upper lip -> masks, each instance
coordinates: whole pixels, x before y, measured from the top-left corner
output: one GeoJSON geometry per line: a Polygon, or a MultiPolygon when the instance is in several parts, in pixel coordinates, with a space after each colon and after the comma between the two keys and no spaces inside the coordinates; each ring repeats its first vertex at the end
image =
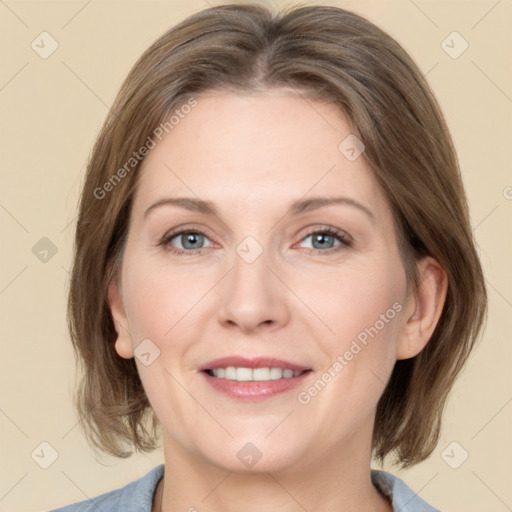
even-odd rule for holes
{"type": "Polygon", "coordinates": [[[210,361],[202,365],[199,369],[199,371],[211,370],[221,368],[233,367],[256,368],[273,368],[290,369],[296,371],[304,371],[312,368],[287,361],[270,357],[261,357],[249,358],[238,356],[227,356],[210,361]]]}

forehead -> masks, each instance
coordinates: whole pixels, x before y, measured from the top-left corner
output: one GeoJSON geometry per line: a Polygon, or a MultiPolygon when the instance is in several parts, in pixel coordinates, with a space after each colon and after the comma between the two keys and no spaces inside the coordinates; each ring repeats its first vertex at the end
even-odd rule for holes
{"type": "Polygon", "coordinates": [[[377,208],[385,206],[382,195],[363,155],[351,161],[340,148],[340,143],[354,136],[354,129],[342,111],[334,105],[308,99],[287,88],[251,94],[238,94],[223,92],[208,92],[197,97],[197,105],[176,124],[149,153],[143,162],[135,204],[136,209],[167,195],[195,195],[201,198],[248,205],[247,201],[285,206],[293,201],[306,195],[331,195],[342,194],[377,208]]]}

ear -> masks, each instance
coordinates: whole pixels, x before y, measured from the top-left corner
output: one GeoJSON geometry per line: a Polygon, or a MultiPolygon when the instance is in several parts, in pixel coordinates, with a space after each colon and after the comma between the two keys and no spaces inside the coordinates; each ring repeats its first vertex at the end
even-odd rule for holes
{"type": "Polygon", "coordinates": [[[406,323],[403,325],[397,349],[397,359],[406,359],[414,357],[426,346],[432,335],[441,315],[445,302],[448,284],[446,273],[437,260],[431,257],[425,257],[418,264],[418,285],[409,295],[404,314],[406,323]]]}
{"type": "Polygon", "coordinates": [[[121,288],[115,276],[108,286],[108,301],[111,313],[115,326],[117,334],[117,339],[115,343],[115,347],[116,351],[120,357],[128,359],[132,358],[134,354],[131,338],[128,328],[128,324],[124,305],[122,301],[121,288]]]}

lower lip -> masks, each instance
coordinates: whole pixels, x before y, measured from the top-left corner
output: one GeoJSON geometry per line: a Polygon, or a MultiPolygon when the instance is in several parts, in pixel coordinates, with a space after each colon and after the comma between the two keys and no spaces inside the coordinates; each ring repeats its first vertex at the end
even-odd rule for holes
{"type": "Polygon", "coordinates": [[[295,377],[284,378],[266,381],[239,381],[214,377],[205,372],[201,372],[206,380],[214,390],[236,399],[248,401],[257,401],[266,399],[291,390],[301,385],[311,372],[309,371],[295,377]]]}

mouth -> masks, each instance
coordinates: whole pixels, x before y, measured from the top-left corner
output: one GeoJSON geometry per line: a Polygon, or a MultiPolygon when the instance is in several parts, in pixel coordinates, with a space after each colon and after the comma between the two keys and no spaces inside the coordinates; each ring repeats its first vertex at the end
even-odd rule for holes
{"type": "Polygon", "coordinates": [[[239,357],[228,357],[209,362],[204,365],[199,370],[213,390],[238,400],[259,401],[293,389],[301,384],[313,369],[290,362],[266,357],[262,358],[250,359],[239,357]]]}
{"type": "Polygon", "coordinates": [[[206,373],[212,377],[238,381],[239,382],[258,381],[260,382],[297,377],[310,370],[293,370],[288,368],[266,367],[256,368],[238,367],[229,366],[229,367],[204,370],[206,373]]]}

